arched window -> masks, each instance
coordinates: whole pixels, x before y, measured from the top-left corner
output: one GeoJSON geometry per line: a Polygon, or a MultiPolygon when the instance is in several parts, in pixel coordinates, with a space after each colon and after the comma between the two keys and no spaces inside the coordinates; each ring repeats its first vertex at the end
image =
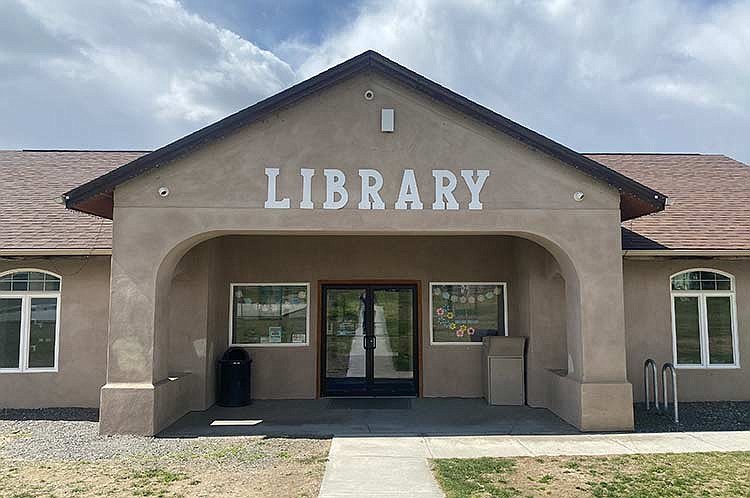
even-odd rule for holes
{"type": "Polygon", "coordinates": [[[45,271],[29,269],[0,273],[0,372],[57,372],[59,321],[60,308],[59,303],[61,283],[60,277],[45,271]]]}
{"type": "Polygon", "coordinates": [[[671,283],[674,361],[678,367],[709,368],[738,367],[739,363],[737,344],[737,334],[734,278],[726,273],[710,269],[695,269],[681,272],[671,277],[671,283]]]}

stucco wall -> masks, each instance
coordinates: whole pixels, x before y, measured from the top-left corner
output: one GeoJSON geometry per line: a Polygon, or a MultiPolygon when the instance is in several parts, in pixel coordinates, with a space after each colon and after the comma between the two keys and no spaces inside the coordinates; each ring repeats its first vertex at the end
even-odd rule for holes
{"type": "Polygon", "coordinates": [[[643,401],[643,362],[650,357],[655,359],[661,369],[663,362],[673,361],[673,342],[670,291],[670,275],[693,268],[713,268],[731,273],[735,276],[740,369],[678,369],[678,395],[682,401],[735,400],[750,400],[750,371],[745,367],[750,358],[750,260],[665,259],[641,260],[624,259],[624,287],[628,377],[633,386],[635,399],[643,401]]]}
{"type": "MultiPolygon", "coordinates": [[[[512,296],[515,283],[513,240],[505,237],[226,237],[221,240],[224,285],[223,300],[219,299],[219,308],[229,310],[229,282],[307,281],[311,283],[311,343],[310,347],[252,348],[254,376],[254,391],[258,397],[293,397],[310,398],[316,396],[319,284],[320,280],[412,280],[421,282],[422,334],[422,388],[424,396],[481,396],[480,358],[481,348],[474,346],[434,346],[429,344],[429,281],[503,281],[508,283],[508,293],[512,296]]],[[[516,332],[516,301],[509,297],[509,331],[516,332]]],[[[228,337],[227,312],[222,326],[218,328],[219,335],[226,341],[228,337]]]]}
{"type": "Polygon", "coordinates": [[[212,375],[214,360],[227,348],[229,332],[229,286],[231,282],[310,282],[310,346],[247,348],[253,359],[253,395],[257,398],[313,398],[317,396],[319,282],[335,280],[412,280],[421,282],[421,382],[423,396],[432,397],[481,397],[481,346],[430,345],[429,281],[499,281],[507,283],[509,335],[530,336],[530,398],[538,404],[544,401],[545,375],[538,370],[565,367],[565,293],[558,266],[549,253],[535,243],[514,237],[494,236],[373,237],[355,236],[226,236],[203,243],[189,252],[179,264],[172,291],[170,362],[177,370],[195,372],[201,363],[194,353],[201,349],[200,330],[206,326],[206,315],[218,317],[210,327],[206,343],[213,345],[214,354],[209,356],[206,375],[198,374],[190,381],[213,392],[213,380],[204,383],[204,377],[212,375]],[[204,270],[211,261],[217,262],[210,278],[210,306],[206,309],[204,270]]]}
{"type": "Polygon", "coordinates": [[[50,271],[61,276],[62,288],[60,307],[59,351],[58,373],[0,373],[0,407],[29,408],[58,407],[98,407],[100,390],[106,379],[106,359],[109,295],[110,258],[105,256],[88,257],[59,257],[38,259],[22,258],[11,260],[0,260],[0,272],[20,268],[31,268],[50,271]]]}
{"type": "Polygon", "coordinates": [[[566,301],[565,284],[558,264],[549,252],[535,243],[521,239],[516,239],[518,282],[515,298],[519,307],[519,323],[521,330],[527,331],[527,387],[527,403],[532,406],[549,406],[553,397],[553,385],[550,379],[550,370],[564,374],[567,370],[568,355],[566,337],[566,301]]]}
{"type": "MultiPolygon", "coordinates": [[[[629,428],[633,420],[609,424],[608,414],[596,409],[598,421],[584,424],[582,415],[596,399],[583,385],[626,384],[619,201],[617,190],[390,80],[373,74],[360,74],[277,113],[121,185],[115,189],[112,305],[108,354],[108,384],[102,395],[103,418],[114,420],[107,431],[149,433],[153,430],[154,399],[148,406],[123,401],[134,383],[149,391],[169,375],[169,305],[173,272],[182,256],[198,243],[224,235],[446,236],[511,235],[534,240],[554,255],[565,278],[567,377],[578,394],[565,414],[569,421],[587,429],[629,428]],[[435,191],[432,169],[488,169],[490,173],[481,195],[483,210],[466,210],[471,195],[460,178],[454,194],[462,210],[430,210],[435,191]],[[387,209],[367,211],[357,209],[359,198],[358,168],[377,168],[384,178],[381,194],[387,209]],[[320,210],[324,195],[323,168],[339,168],[346,174],[351,202],[340,210],[320,210]],[[424,210],[394,210],[405,167],[415,171],[424,210]],[[267,189],[266,167],[281,167],[278,183],[279,197],[289,197],[291,209],[264,209],[267,189]],[[300,209],[302,186],[299,168],[316,168],[312,184],[313,209],[300,209]],[[396,109],[396,132],[379,132],[380,107],[396,109]],[[361,96],[366,89],[373,89],[376,96],[370,102],[361,96]],[[575,202],[573,193],[580,190],[586,194],[583,202],[575,202]],[[165,198],[157,194],[162,185],[171,191],[165,198]],[[126,414],[119,408],[132,406],[126,414]]],[[[439,390],[425,373],[425,395],[479,394],[479,378],[467,379],[460,374],[442,382],[439,390]]],[[[610,412],[626,413],[632,399],[619,390],[609,402],[610,412]]],[[[425,351],[425,360],[432,354],[446,379],[454,371],[436,358],[440,353],[425,351]]],[[[393,275],[387,268],[377,268],[372,277],[393,275]]],[[[342,272],[341,278],[355,278],[362,270],[342,272]]],[[[211,310],[221,308],[221,289],[211,310]]],[[[301,259],[300,267],[312,263],[301,259]]]]}

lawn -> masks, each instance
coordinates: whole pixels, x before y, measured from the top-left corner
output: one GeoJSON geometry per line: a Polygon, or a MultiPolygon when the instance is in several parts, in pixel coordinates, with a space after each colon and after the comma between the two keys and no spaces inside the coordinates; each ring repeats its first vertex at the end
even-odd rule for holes
{"type": "Polygon", "coordinates": [[[433,471],[448,498],[522,497],[527,498],[545,497],[568,498],[636,498],[709,497],[733,498],[750,497],[750,452],[729,453],[690,453],[686,454],[568,457],[481,458],[473,459],[439,459],[432,462],[433,471]]]}
{"type": "Polygon", "coordinates": [[[327,460],[330,440],[248,437],[197,439],[161,439],[118,437],[102,438],[91,435],[77,439],[73,431],[61,436],[50,430],[61,423],[51,422],[43,425],[49,443],[44,443],[40,429],[0,431],[0,498],[111,497],[265,497],[292,498],[317,496],[327,460]],[[81,458],[82,454],[90,454],[89,458],[81,458]]]}

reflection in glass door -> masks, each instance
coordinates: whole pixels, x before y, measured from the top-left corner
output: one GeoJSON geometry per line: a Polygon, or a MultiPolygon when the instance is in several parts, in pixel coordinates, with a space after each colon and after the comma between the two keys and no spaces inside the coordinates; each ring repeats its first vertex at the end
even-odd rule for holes
{"type": "Polygon", "coordinates": [[[381,284],[355,285],[338,285],[324,285],[321,302],[323,307],[322,362],[321,383],[323,396],[417,395],[417,287],[412,284],[387,285],[381,284]]]}
{"type": "Polygon", "coordinates": [[[340,289],[336,288],[325,291],[324,303],[325,309],[324,341],[325,345],[325,377],[330,380],[331,384],[339,385],[364,383],[366,376],[366,351],[364,347],[364,340],[366,300],[366,289],[362,288],[340,289]]]}

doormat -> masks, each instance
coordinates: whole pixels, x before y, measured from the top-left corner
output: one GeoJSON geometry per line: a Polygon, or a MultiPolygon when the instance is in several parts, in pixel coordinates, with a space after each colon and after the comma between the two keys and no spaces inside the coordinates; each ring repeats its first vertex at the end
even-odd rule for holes
{"type": "Polygon", "coordinates": [[[328,400],[327,409],[371,410],[385,409],[388,410],[411,409],[411,399],[407,398],[333,398],[328,400]]]}

